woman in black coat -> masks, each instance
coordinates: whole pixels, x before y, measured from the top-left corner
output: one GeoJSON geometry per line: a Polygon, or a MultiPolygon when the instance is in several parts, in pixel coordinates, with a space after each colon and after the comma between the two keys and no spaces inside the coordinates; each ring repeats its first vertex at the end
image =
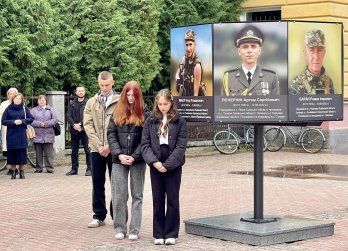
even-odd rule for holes
{"type": "Polygon", "coordinates": [[[20,179],[25,179],[24,172],[25,166],[27,162],[26,154],[28,146],[27,134],[26,133],[27,126],[33,122],[33,118],[28,108],[24,104],[24,99],[23,94],[19,93],[14,96],[11,104],[7,107],[2,117],[2,124],[7,126],[7,132],[6,136],[7,144],[7,162],[10,166],[13,171],[10,179],[16,179],[16,165],[20,166],[19,167],[19,175],[20,179]]]}
{"type": "Polygon", "coordinates": [[[188,138],[188,134],[187,125],[185,119],[178,114],[172,95],[167,88],[158,92],[155,99],[155,103],[153,113],[145,122],[142,136],[141,151],[143,157],[145,161],[150,167],[153,201],[153,235],[155,245],[174,245],[178,236],[180,224],[179,197],[179,193],[181,181],[182,167],[185,162],[185,154],[188,138]]]}

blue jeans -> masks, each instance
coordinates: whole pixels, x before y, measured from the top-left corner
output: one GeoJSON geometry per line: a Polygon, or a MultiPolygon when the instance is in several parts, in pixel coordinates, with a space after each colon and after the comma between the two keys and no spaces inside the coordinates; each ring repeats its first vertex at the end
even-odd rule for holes
{"type": "MultiPolygon", "coordinates": [[[[105,220],[107,213],[106,205],[105,200],[105,185],[106,179],[105,175],[107,168],[109,175],[109,180],[111,178],[112,168],[112,158],[110,153],[106,158],[102,156],[97,152],[91,152],[92,160],[92,184],[93,188],[92,195],[92,205],[94,214],[93,217],[94,219],[105,220]]],[[[110,214],[113,219],[112,201],[110,201],[110,214]]]]}
{"type": "Polygon", "coordinates": [[[91,170],[91,155],[90,151],[88,147],[88,138],[85,132],[83,131],[75,134],[71,134],[71,149],[72,147],[71,157],[72,169],[78,171],[79,165],[78,155],[79,153],[79,146],[81,140],[81,144],[82,143],[86,157],[86,164],[87,170],[91,170]]]}

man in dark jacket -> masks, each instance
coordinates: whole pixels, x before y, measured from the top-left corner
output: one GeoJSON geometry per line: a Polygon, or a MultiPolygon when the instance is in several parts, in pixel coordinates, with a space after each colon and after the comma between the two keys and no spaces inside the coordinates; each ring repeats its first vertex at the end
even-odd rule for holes
{"type": "Polygon", "coordinates": [[[71,140],[71,146],[72,150],[71,155],[71,161],[72,167],[70,171],[65,175],[77,175],[78,173],[79,162],[78,157],[80,140],[81,140],[86,156],[86,164],[87,168],[86,171],[85,176],[91,176],[91,155],[90,151],[88,147],[88,138],[86,133],[83,127],[83,116],[85,105],[86,107],[87,99],[85,96],[85,88],[82,86],[78,86],[76,89],[76,98],[70,105],[68,109],[67,116],[67,120],[70,126],[71,140]]]}

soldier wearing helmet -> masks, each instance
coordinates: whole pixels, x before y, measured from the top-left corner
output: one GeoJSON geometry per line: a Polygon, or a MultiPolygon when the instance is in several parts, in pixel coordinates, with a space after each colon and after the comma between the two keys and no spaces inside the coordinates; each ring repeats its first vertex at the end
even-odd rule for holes
{"type": "Polygon", "coordinates": [[[202,81],[203,71],[201,63],[199,59],[196,54],[196,37],[194,30],[190,29],[185,32],[185,55],[182,60],[176,73],[176,87],[178,92],[180,96],[205,96],[205,86],[202,81]]]}
{"type": "Polygon", "coordinates": [[[221,93],[222,96],[226,96],[239,95],[243,96],[258,95],[280,95],[279,85],[279,81],[276,73],[272,70],[257,65],[257,61],[261,54],[261,50],[264,40],[264,35],[256,26],[248,25],[238,32],[234,39],[234,43],[238,51],[238,54],[241,60],[242,65],[231,70],[224,72],[221,93]]]}
{"type": "Polygon", "coordinates": [[[314,29],[306,32],[304,39],[305,45],[305,55],[307,62],[307,67],[303,73],[295,77],[291,84],[290,83],[289,93],[297,95],[298,94],[316,95],[325,94],[333,94],[334,92],[333,83],[330,77],[326,75],[325,69],[323,65],[323,61],[326,53],[325,42],[325,35],[320,29],[314,29]]]}

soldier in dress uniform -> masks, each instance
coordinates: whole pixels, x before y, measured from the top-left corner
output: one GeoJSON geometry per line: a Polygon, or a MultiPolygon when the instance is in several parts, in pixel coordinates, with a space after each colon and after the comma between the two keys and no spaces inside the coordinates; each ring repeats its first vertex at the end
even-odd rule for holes
{"type": "Polygon", "coordinates": [[[176,74],[176,87],[178,92],[180,96],[205,96],[205,86],[202,81],[203,71],[201,63],[199,59],[196,54],[196,42],[195,33],[191,28],[185,32],[185,56],[183,57],[178,70],[176,74]]]}
{"type": "Polygon", "coordinates": [[[307,62],[307,66],[304,72],[296,77],[290,85],[289,92],[291,94],[304,94],[311,95],[330,94],[334,93],[333,83],[330,77],[326,76],[325,69],[323,66],[323,60],[325,56],[326,51],[325,44],[325,37],[323,31],[315,29],[308,31],[305,35],[305,54],[307,62]]]}
{"type": "Polygon", "coordinates": [[[239,95],[243,96],[258,95],[280,95],[278,75],[274,71],[257,65],[257,60],[261,54],[261,50],[264,40],[264,35],[257,27],[250,25],[243,28],[236,36],[234,40],[234,43],[238,50],[242,65],[234,69],[224,72],[221,95],[226,96],[239,95]]]}

